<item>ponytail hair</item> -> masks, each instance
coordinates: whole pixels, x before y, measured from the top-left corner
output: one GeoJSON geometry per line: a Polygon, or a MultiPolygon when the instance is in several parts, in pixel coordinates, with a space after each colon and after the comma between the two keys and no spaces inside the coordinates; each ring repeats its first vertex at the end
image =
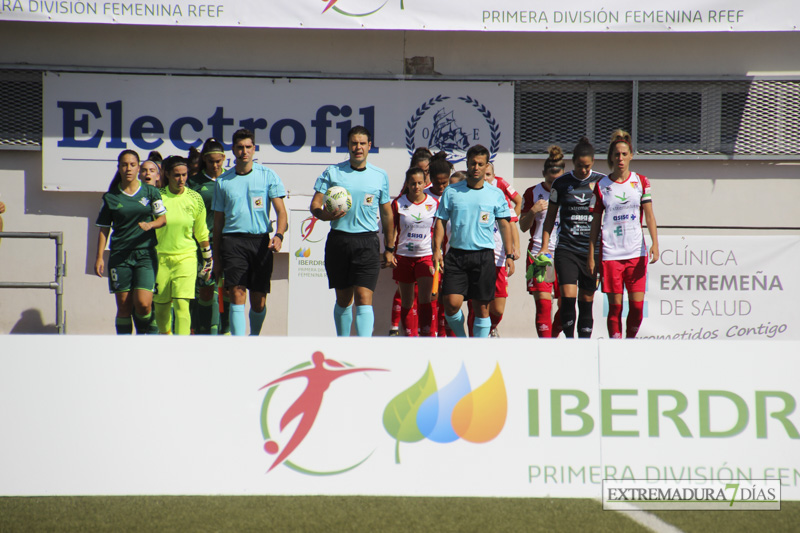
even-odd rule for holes
{"type": "Polygon", "coordinates": [[[405,174],[404,191],[407,192],[407,185],[411,178],[416,175],[420,174],[424,177],[424,171],[419,167],[415,166],[408,169],[405,174]]]}
{"type": "Polygon", "coordinates": [[[140,158],[139,154],[135,151],[130,149],[126,149],[121,152],[118,156],[118,166],[117,170],[114,175],[108,189],[108,192],[114,192],[118,188],[121,181],[121,177],[119,173],[119,166],[121,163],[124,156],[128,155],[132,155],[136,158],[137,164],[140,163],[140,158]]]}
{"type": "Polygon", "coordinates": [[[433,155],[430,160],[429,173],[431,177],[446,173],[449,176],[452,172],[452,164],[447,159],[447,155],[445,151],[440,151],[433,155]]]}
{"type": "Polygon", "coordinates": [[[149,153],[147,159],[148,160],[152,161],[158,165],[160,169],[161,168],[163,160],[163,158],[159,151],[154,150],[150,152],[149,153]]]}
{"type": "Polygon", "coordinates": [[[191,146],[188,152],[187,160],[189,168],[194,167],[199,167],[201,163],[201,155],[195,146],[191,146]]]}
{"type": "Polygon", "coordinates": [[[167,176],[172,172],[175,167],[180,166],[189,166],[189,162],[186,158],[179,156],[171,156],[163,161],[163,167],[164,171],[167,176]]]}
{"type": "Polygon", "coordinates": [[[433,154],[428,148],[424,147],[418,147],[412,155],[410,163],[409,168],[418,167],[419,163],[423,161],[431,161],[433,154]]]}
{"type": "Polygon", "coordinates": [[[225,153],[222,143],[218,141],[215,138],[211,137],[205,141],[201,150],[201,155],[204,156],[211,154],[220,154],[224,155],[225,153]]]}
{"type": "Polygon", "coordinates": [[[563,171],[566,165],[564,158],[564,154],[559,145],[550,145],[547,150],[549,155],[548,156],[544,163],[543,172],[546,173],[553,168],[557,168],[563,171]]]}
{"type": "Polygon", "coordinates": [[[583,136],[573,150],[572,160],[574,163],[578,159],[584,157],[591,157],[594,161],[595,153],[595,149],[587,137],[583,136]]]}
{"type": "Polygon", "coordinates": [[[609,168],[613,168],[612,154],[613,150],[617,144],[622,143],[627,144],[632,155],[633,151],[632,140],[630,133],[621,129],[616,129],[611,135],[609,147],[608,146],[607,160],[609,168]]]}

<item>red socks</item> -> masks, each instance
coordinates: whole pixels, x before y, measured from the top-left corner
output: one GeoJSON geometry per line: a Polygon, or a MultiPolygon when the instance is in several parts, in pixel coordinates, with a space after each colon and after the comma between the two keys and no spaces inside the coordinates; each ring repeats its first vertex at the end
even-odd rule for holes
{"type": "Polygon", "coordinates": [[[535,301],[536,307],[535,323],[537,332],[539,338],[550,338],[554,327],[551,319],[552,307],[552,300],[546,299],[540,299],[535,301]]]}
{"type": "Polygon", "coordinates": [[[642,301],[636,302],[628,300],[629,310],[627,318],[626,338],[635,338],[643,319],[643,314],[644,302],[642,301]]]}
{"type": "Polygon", "coordinates": [[[621,338],[621,326],[623,305],[609,304],[609,309],[607,319],[607,326],[609,337],[618,339],[621,338]]]}
{"type": "Polygon", "coordinates": [[[433,308],[432,302],[427,304],[421,303],[419,305],[419,335],[422,336],[428,337],[432,336],[433,308]]]}

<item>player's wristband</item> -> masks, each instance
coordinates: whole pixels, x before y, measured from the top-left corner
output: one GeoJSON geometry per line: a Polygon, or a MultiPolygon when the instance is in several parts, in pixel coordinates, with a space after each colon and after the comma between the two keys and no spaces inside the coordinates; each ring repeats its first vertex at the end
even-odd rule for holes
{"type": "Polygon", "coordinates": [[[385,247],[385,251],[392,253],[396,252],[395,251],[395,248],[393,247],[385,247]]]}
{"type": "Polygon", "coordinates": [[[284,239],[284,237],[282,233],[275,233],[274,237],[277,238],[279,238],[282,242],[284,239]]]}
{"type": "Polygon", "coordinates": [[[506,254],[506,259],[512,259],[512,260],[514,259],[514,255],[512,254],[506,254]]]}

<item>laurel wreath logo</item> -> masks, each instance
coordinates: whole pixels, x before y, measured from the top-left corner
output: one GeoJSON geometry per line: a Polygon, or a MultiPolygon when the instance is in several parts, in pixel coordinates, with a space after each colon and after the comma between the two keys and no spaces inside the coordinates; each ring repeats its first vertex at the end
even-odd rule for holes
{"type": "MultiPolygon", "coordinates": [[[[482,115],[490,129],[490,161],[493,161],[498,151],[499,151],[501,134],[499,125],[489,109],[471,96],[458,96],[457,99],[471,105],[482,115]]],[[[426,112],[435,105],[449,99],[449,96],[445,96],[440,94],[428,100],[418,107],[414,113],[407,122],[405,130],[406,146],[409,155],[412,155],[416,147],[414,139],[416,134],[417,125],[426,112]]]]}
{"type": "Polygon", "coordinates": [[[464,97],[458,97],[458,99],[470,104],[478,110],[484,118],[489,126],[491,132],[490,141],[491,141],[489,149],[491,155],[490,160],[493,160],[496,154],[499,150],[499,143],[501,134],[498,123],[493,117],[490,111],[482,104],[468,95],[464,97]]]}
{"type": "Polygon", "coordinates": [[[413,153],[416,148],[414,140],[417,124],[428,110],[436,104],[444,101],[450,98],[449,96],[444,96],[440,94],[430,99],[417,108],[415,112],[407,123],[407,126],[405,130],[406,140],[406,145],[409,155],[413,155],[413,153]]]}

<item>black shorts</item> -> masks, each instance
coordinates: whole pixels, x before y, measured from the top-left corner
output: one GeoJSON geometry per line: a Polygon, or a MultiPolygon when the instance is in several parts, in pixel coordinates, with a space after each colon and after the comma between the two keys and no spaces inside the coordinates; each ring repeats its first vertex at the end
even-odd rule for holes
{"type": "MultiPolygon", "coordinates": [[[[582,291],[593,293],[597,290],[597,277],[590,272],[586,264],[586,255],[573,252],[557,248],[555,252],[554,263],[559,286],[570,285],[577,285],[582,291]]],[[[599,261],[598,257],[595,262],[599,261]]]]}
{"type": "Polygon", "coordinates": [[[271,286],[271,277],[273,270],[273,252],[269,249],[270,239],[268,234],[229,233],[224,235],[220,249],[226,286],[244,286],[251,292],[269,293],[271,286]]]}
{"type": "Polygon", "coordinates": [[[458,294],[468,299],[480,301],[489,301],[494,299],[495,293],[496,270],[495,268],[494,249],[468,250],[463,250],[451,248],[445,256],[444,265],[444,273],[441,292],[443,295],[458,294]]]}
{"type": "Polygon", "coordinates": [[[325,248],[325,267],[329,283],[329,288],[338,289],[345,289],[356,286],[367,288],[374,292],[377,285],[380,268],[380,246],[378,234],[373,232],[359,233],[349,233],[336,230],[331,230],[328,235],[325,248]]]}

